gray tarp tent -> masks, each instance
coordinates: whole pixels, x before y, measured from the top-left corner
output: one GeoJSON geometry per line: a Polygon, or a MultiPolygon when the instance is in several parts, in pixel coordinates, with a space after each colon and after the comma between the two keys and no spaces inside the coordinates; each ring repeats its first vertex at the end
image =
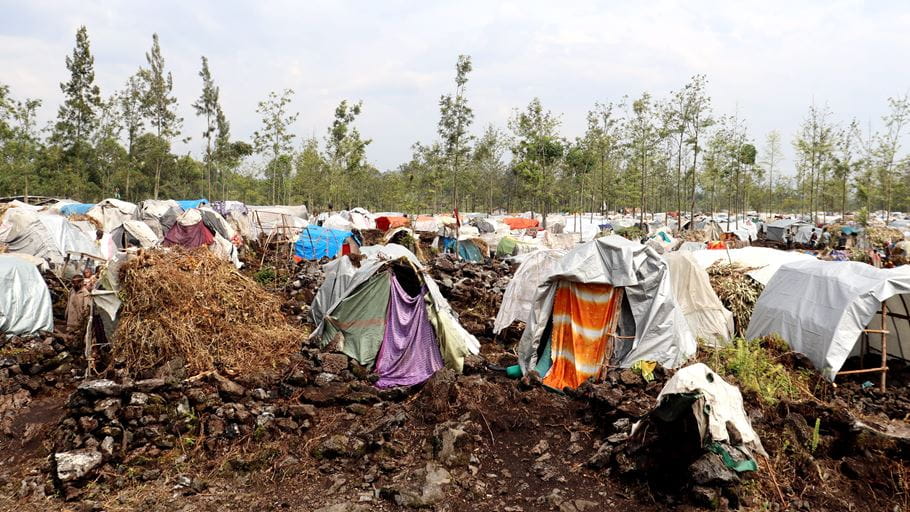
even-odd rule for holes
{"type": "MultiPolygon", "coordinates": [[[[832,380],[850,355],[857,352],[857,345],[865,329],[880,329],[881,323],[880,311],[881,303],[885,300],[888,311],[900,316],[889,316],[888,355],[906,359],[910,354],[910,317],[910,267],[905,266],[892,269],[879,269],[860,262],[833,262],[814,260],[805,260],[782,265],[771,279],[755,306],[746,336],[752,338],[778,333],[796,351],[806,355],[825,377],[832,380]]],[[[868,334],[870,346],[881,348],[881,334],[868,334]]]]}
{"type": "Polygon", "coordinates": [[[0,334],[11,334],[18,335],[29,334],[41,331],[52,331],[54,327],[51,300],[47,285],[35,265],[21,258],[11,255],[0,254],[0,334]]]}
{"type": "Polygon", "coordinates": [[[618,331],[620,335],[635,336],[630,345],[613,354],[615,359],[621,367],[628,367],[640,360],[653,360],[666,367],[676,368],[696,353],[697,344],[682,312],[675,303],[667,264],[653,249],[618,236],[612,235],[585,243],[568,252],[557,264],[547,280],[538,287],[534,303],[526,322],[526,327],[518,348],[519,363],[524,374],[536,367],[541,343],[550,320],[558,284],[562,281],[597,284],[607,284],[625,289],[618,331]]]}

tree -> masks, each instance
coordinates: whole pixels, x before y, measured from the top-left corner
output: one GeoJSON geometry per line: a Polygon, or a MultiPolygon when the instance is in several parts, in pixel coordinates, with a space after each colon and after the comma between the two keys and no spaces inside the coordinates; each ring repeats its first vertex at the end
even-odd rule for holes
{"type": "Polygon", "coordinates": [[[768,133],[766,137],[765,148],[763,154],[763,158],[760,163],[765,167],[768,173],[768,215],[771,216],[774,208],[773,185],[773,178],[774,172],[778,167],[784,158],[780,134],[775,130],[768,133]]]}
{"type": "Polygon", "coordinates": [[[205,124],[203,135],[206,141],[204,160],[205,164],[205,178],[207,186],[207,196],[212,196],[212,179],[214,160],[213,139],[219,126],[225,126],[226,119],[219,120],[219,116],[224,118],[219,101],[219,88],[215,85],[210,72],[207,58],[202,55],[202,66],[199,75],[202,79],[203,85],[201,95],[193,105],[196,115],[204,118],[205,124]]]}
{"type": "Polygon", "coordinates": [[[547,215],[553,198],[556,166],[562,161],[564,149],[563,142],[557,133],[561,123],[560,119],[549,111],[543,109],[539,98],[534,98],[524,111],[515,110],[509,122],[509,128],[513,133],[515,142],[512,147],[513,159],[513,171],[525,185],[526,193],[535,199],[536,205],[543,214],[545,228],[547,215]]]}
{"type": "MultiPolygon", "coordinates": [[[[177,115],[177,99],[173,95],[173,82],[171,73],[164,70],[165,62],[160,49],[158,34],[153,34],[153,42],[151,50],[146,56],[148,67],[140,69],[139,74],[144,86],[144,95],[142,101],[142,108],[144,115],[155,129],[157,137],[162,138],[166,144],[157,147],[169,147],[171,138],[179,135],[183,119],[177,115]]],[[[154,199],[158,199],[160,186],[161,167],[166,155],[161,154],[154,157],[155,164],[154,171],[154,199]]]]}
{"type": "Polygon", "coordinates": [[[885,126],[885,131],[876,135],[873,150],[873,160],[877,162],[877,166],[881,177],[884,201],[884,208],[886,212],[886,220],[890,220],[893,202],[894,176],[895,166],[897,162],[897,154],[900,148],[904,130],[910,118],[910,92],[901,97],[888,99],[890,112],[882,118],[885,126]]]}
{"type": "Polygon", "coordinates": [[[266,169],[266,177],[269,182],[270,191],[269,198],[273,205],[287,195],[286,179],[289,177],[292,163],[290,155],[293,149],[292,142],[295,136],[290,130],[290,126],[296,121],[299,113],[288,114],[287,110],[295,91],[286,88],[280,95],[275,91],[270,92],[267,99],[258,103],[257,111],[262,117],[262,128],[254,132],[253,145],[257,153],[265,155],[269,158],[266,169]]]}
{"type": "Polygon", "coordinates": [[[121,120],[127,139],[127,149],[128,160],[125,167],[126,172],[124,197],[128,200],[132,200],[131,185],[132,171],[135,166],[134,155],[134,144],[144,128],[144,120],[143,101],[145,94],[143,87],[143,81],[139,73],[131,76],[127,81],[124,89],[117,94],[117,103],[121,120]]]}
{"type": "Polygon", "coordinates": [[[97,126],[97,114],[102,102],[99,86],[95,85],[94,58],[91,53],[86,26],[81,26],[76,33],[76,44],[71,56],[67,56],[65,60],[67,69],[70,73],[70,81],[59,84],[65,98],[58,110],[58,119],[55,125],[54,140],[68,149],[77,149],[89,139],[97,126]]]}
{"type": "Polygon", "coordinates": [[[650,94],[644,92],[640,98],[632,102],[632,109],[630,118],[627,124],[627,137],[629,148],[629,166],[634,172],[633,176],[637,178],[638,198],[638,205],[640,209],[640,220],[644,223],[644,213],[647,208],[647,193],[648,175],[654,155],[653,151],[658,142],[659,135],[653,119],[652,100],[650,94]]]}
{"type": "Polygon", "coordinates": [[[35,99],[27,99],[23,101],[14,100],[10,95],[8,86],[0,84],[0,193],[19,193],[28,196],[30,192],[30,185],[33,185],[36,163],[41,148],[36,127],[36,115],[42,101],[35,99]]]}
{"type": "Polygon", "coordinates": [[[488,213],[492,214],[494,209],[494,191],[510,190],[503,182],[503,177],[506,167],[503,161],[504,155],[508,148],[504,134],[494,126],[490,125],[486,129],[481,137],[477,142],[473,151],[473,162],[480,172],[488,193],[488,201],[487,206],[488,213]]]}
{"type": "Polygon", "coordinates": [[[335,116],[332,124],[329,128],[326,144],[330,168],[330,189],[333,200],[340,199],[350,207],[353,200],[357,199],[353,193],[365,163],[366,147],[372,140],[362,139],[358,130],[353,124],[362,111],[362,102],[350,104],[346,100],[342,100],[335,111],[335,116]]]}
{"type": "Polygon", "coordinates": [[[833,145],[833,128],[828,120],[831,114],[827,107],[819,108],[812,104],[793,145],[797,154],[797,167],[799,180],[808,198],[808,209],[804,212],[811,215],[814,223],[816,221],[819,199],[819,192],[822,188],[821,183],[825,182],[823,174],[830,162],[833,145]]]}
{"type": "Polygon", "coordinates": [[[587,113],[587,129],[585,135],[586,144],[596,156],[596,167],[600,196],[599,207],[602,216],[606,214],[609,192],[609,204],[612,205],[615,198],[615,193],[613,188],[615,177],[615,164],[614,159],[620,143],[621,136],[618,131],[618,123],[614,115],[615,106],[611,103],[607,104],[595,103],[595,108],[587,113]]]}
{"type": "Polygon", "coordinates": [[[444,157],[452,173],[453,195],[453,208],[456,212],[458,208],[458,175],[462,165],[467,160],[470,149],[470,142],[473,137],[469,135],[468,131],[473,120],[473,111],[467,104],[465,90],[468,79],[468,75],[472,70],[471,56],[459,55],[456,65],[455,90],[454,94],[447,94],[440,97],[440,118],[438,126],[438,132],[441,138],[444,157]]]}
{"type": "MultiPolygon", "coordinates": [[[[696,209],[696,195],[698,160],[698,155],[701,148],[700,139],[708,128],[715,123],[711,115],[711,108],[710,99],[707,95],[706,90],[707,80],[705,75],[695,75],[683,90],[686,117],[685,118],[686,129],[689,137],[687,141],[692,148],[693,158],[691,169],[691,213],[693,220],[696,209]]],[[[690,224],[690,229],[694,229],[694,222],[690,224]]]]}

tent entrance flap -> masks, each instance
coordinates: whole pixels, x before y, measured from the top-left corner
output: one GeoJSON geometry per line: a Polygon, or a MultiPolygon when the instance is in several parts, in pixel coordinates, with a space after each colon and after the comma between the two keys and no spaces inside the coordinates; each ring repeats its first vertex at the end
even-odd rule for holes
{"type": "Polygon", "coordinates": [[[366,367],[373,365],[381,344],[386,325],[386,315],[388,306],[390,289],[390,273],[381,271],[373,276],[350,295],[344,299],[327,318],[322,336],[322,347],[334,341],[338,343],[342,352],[366,367]]]}
{"type": "Polygon", "coordinates": [[[622,298],[622,288],[604,284],[591,284],[563,281],[557,286],[552,315],[552,332],[550,338],[550,354],[552,365],[543,381],[545,385],[558,389],[567,387],[576,388],[591,377],[599,377],[612,358],[613,344],[622,298]]]}

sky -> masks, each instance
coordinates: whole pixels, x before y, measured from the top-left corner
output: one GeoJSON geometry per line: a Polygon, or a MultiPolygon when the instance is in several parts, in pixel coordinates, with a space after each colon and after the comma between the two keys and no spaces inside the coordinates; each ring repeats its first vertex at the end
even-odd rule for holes
{"type": "Polygon", "coordinates": [[[62,99],[59,83],[68,79],[64,59],[72,50],[79,25],[87,26],[95,61],[96,80],[105,96],[115,93],[144,62],[154,32],[158,32],[167,69],[172,72],[187,143],[176,143],[175,150],[200,155],[202,125],[190,106],[201,93],[200,56],[207,57],[235,138],[249,140],[261,122],[255,108],[272,90],[294,89],[293,111],[301,113],[294,127],[298,145],[305,137],[324,137],[340,100],[363,101],[363,113],[357,124],[363,136],[372,139],[367,159],[382,170],[395,168],[409,159],[413,143],[435,140],[440,95],[453,91],[455,62],[459,53],[471,55],[474,67],[466,94],[475,114],[474,132],[479,135],[488,124],[505,128],[511,113],[538,96],[546,108],[561,116],[563,135],[571,139],[584,133],[586,112],[597,102],[613,102],[647,91],[658,98],[682,87],[694,74],[706,74],[715,115],[736,115],[745,122],[760,152],[767,132],[778,129],[785,144],[785,173],[794,166],[791,142],[811,103],[828,106],[839,124],[856,117],[863,127],[878,128],[889,98],[910,91],[910,36],[910,7],[903,1],[598,1],[347,1],[89,1],[0,0],[0,82],[9,85],[14,98],[42,98],[41,122],[52,120],[62,99]]]}

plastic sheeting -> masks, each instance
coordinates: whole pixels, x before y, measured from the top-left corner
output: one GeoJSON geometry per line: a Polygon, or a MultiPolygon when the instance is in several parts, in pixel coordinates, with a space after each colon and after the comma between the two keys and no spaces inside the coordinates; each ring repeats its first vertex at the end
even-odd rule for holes
{"type": "Polygon", "coordinates": [[[180,207],[184,211],[192,209],[201,207],[209,204],[208,200],[204,198],[199,199],[185,200],[176,200],[176,202],[180,207]]]}
{"type": "Polygon", "coordinates": [[[46,283],[35,265],[15,256],[0,254],[0,334],[22,335],[45,331],[52,331],[54,327],[51,298],[46,283]]]}
{"type": "Polygon", "coordinates": [[[739,249],[691,251],[691,254],[702,268],[707,268],[717,261],[725,263],[733,262],[754,269],[746,274],[763,285],[767,285],[780,266],[786,263],[805,260],[816,260],[812,256],[797,252],[791,252],[762,247],[747,247],[739,249]]]}
{"type": "Polygon", "coordinates": [[[72,203],[61,207],[59,210],[61,214],[68,217],[74,215],[86,215],[91,208],[95,206],[94,204],[76,203],[72,203]]]}
{"type": "MultiPolygon", "coordinates": [[[[904,266],[891,269],[879,269],[860,262],[830,262],[811,259],[782,265],[766,287],[755,306],[746,334],[748,338],[777,334],[787,341],[792,349],[805,355],[825,377],[832,381],[857,344],[864,329],[871,325],[873,329],[880,329],[880,309],[882,301],[887,301],[888,308],[905,316],[910,298],[910,267],[904,266]]],[[[910,354],[910,334],[906,320],[892,319],[891,334],[888,339],[890,355],[910,354]]],[[[870,335],[870,343],[876,342],[880,348],[880,335],[870,335]]]]}
{"type": "Polygon", "coordinates": [[[696,353],[696,342],[680,309],[676,306],[667,265],[653,249],[617,236],[608,236],[581,245],[569,252],[558,262],[549,278],[538,287],[533,307],[526,322],[527,326],[518,347],[519,362],[524,373],[536,367],[540,343],[551,316],[557,286],[560,281],[609,284],[616,287],[623,287],[626,299],[619,330],[622,335],[635,334],[630,350],[619,358],[619,366],[628,367],[638,360],[654,360],[666,367],[675,368],[696,353]]]}
{"type": "Polygon", "coordinates": [[[677,305],[682,311],[693,334],[711,345],[725,345],[732,339],[734,332],[733,314],[725,308],[711,286],[709,275],[699,266],[690,252],[673,252],[663,256],[669,266],[674,295],[677,305]]]}
{"type": "Polygon", "coordinates": [[[94,241],[87,236],[64,217],[56,214],[41,213],[25,208],[12,208],[6,212],[0,224],[0,241],[6,244],[10,253],[18,252],[38,257],[59,265],[63,263],[68,255],[76,259],[86,256],[101,259],[102,255],[94,241]]]}
{"type": "Polygon", "coordinates": [[[526,320],[532,309],[537,288],[549,277],[556,265],[565,254],[565,251],[553,250],[540,250],[530,254],[518,268],[504,291],[503,298],[494,323],[493,333],[497,334],[514,322],[526,320]]]}
{"type": "MultiPolygon", "coordinates": [[[[697,418],[702,440],[709,439],[716,442],[734,443],[737,439],[732,439],[727,427],[728,423],[733,425],[739,434],[742,444],[758,453],[768,457],[745,412],[741,393],[737,387],[729,384],[710,368],[702,363],[696,363],[677,371],[660,392],[657,399],[659,404],[663,397],[674,394],[687,393],[699,393],[704,399],[693,402],[693,415],[697,418]],[[707,425],[701,420],[707,414],[707,425]]],[[[634,433],[639,424],[632,428],[634,433]]]]}
{"type": "Polygon", "coordinates": [[[334,258],[341,253],[342,246],[347,238],[351,237],[352,233],[348,231],[337,230],[314,225],[309,225],[300,234],[294,246],[294,256],[298,261],[303,260],[317,260],[324,257],[334,258]]]}
{"type": "Polygon", "coordinates": [[[109,198],[102,201],[92,207],[86,214],[97,221],[101,224],[104,232],[109,232],[120,226],[126,221],[139,219],[140,214],[139,209],[135,204],[113,198],[109,198]]]}

